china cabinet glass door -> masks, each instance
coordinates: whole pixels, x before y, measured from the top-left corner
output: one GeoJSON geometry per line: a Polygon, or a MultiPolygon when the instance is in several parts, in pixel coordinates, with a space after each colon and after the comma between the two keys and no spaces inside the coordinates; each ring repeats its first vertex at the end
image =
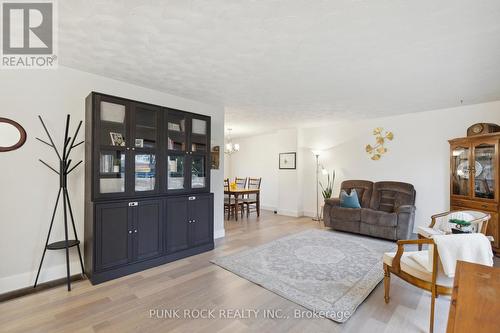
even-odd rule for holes
{"type": "Polygon", "coordinates": [[[203,117],[193,116],[192,115],[190,123],[190,150],[191,148],[190,157],[190,187],[194,190],[202,190],[207,188],[208,184],[208,172],[207,167],[209,152],[210,152],[209,145],[209,125],[207,119],[203,117]]]}
{"type": "Polygon", "coordinates": [[[134,157],[134,169],[133,174],[134,192],[149,192],[153,193],[157,192],[157,178],[156,161],[158,148],[158,130],[160,114],[159,108],[150,107],[145,105],[135,104],[133,110],[133,140],[132,149],[134,157]]]}
{"type": "Polygon", "coordinates": [[[168,110],[166,120],[166,124],[167,140],[166,145],[167,149],[166,178],[168,192],[181,192],[187,189],[186,181],[187,177],[186,163],[189,151],[188,146],[187,133],[188,121],[187,114],[172,110],[168,110]]]}
{"type": "Polygon", "coordinates": [[[103,194],[115,194],[125,193],[127,188],[126,172],[127,162],[127,152],[126,148],[128,140],[127,133],[128,111],[128,106],[124,103],[110,99],[104,98],[98,101],[99,106],[97,130],[99,134],[99,141],[97,145],[98,153],[99,172],[97,178],[97,185],[98,193],[103,194]]]}
{"type": "Polygon", "coordinates": [[[465,145],[461,146],[456,146],[452,147],[451,176],[451,186],[453,195],[464,196],[470,196],[470,168],[469,164],[470,152],[470,148],[465,145]]]}
{"type": "Polygon", "coordinates": [[[495,193],[497,180],[495,178],[497,165],[495,159],[496,143],[494,142],[490,143],[486,142],[474,145],[473,150],[474,164],[472,168],[471,175],[473,175],[473,196],[476,198],[495,200],[497,194],[495,193]]]}

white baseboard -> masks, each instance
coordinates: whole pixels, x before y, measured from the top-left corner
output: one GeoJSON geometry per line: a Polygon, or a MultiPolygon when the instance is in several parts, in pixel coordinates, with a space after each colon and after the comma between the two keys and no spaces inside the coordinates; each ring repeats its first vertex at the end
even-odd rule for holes
{"type": "Polygon", "coordinates": [[[286,210],[278,210],[277,214],[280,215],[294,217],[299,217],[303,216],[303,213],[298,211],[286,210]]]}
{"type": "Polygon", "coordinates": [[[306,211],[304,211],[302,216],[311,217],[316,217],[316,212],[306,211]]]}
{"type": "MultiPolygon", "coordinates": [[[[0,294],[20,289],[31,286],[33,286],[36,276],[37,271],[33,271],[0,278],[0,294]]],[[[42,267],[38,283],[46,282],[66,277],[66,264],[46,268],[42,267]]],[[[80,264],[78,260],[74,261],[70,261],[70,267],[71,275],[73,275],[81,273],[81,269],[80,264]]]]}
{"type": "Polygon", "coordinates": [[[225,229],[218,229],[220,230],[215,230],[214,233],[214,239],[222,238],[225,237],[225,229]]]}
{"type": "Polygon", "coordinates": [[[260,206],[261,210],[263,210],[274,211],[272,212],[276,211],[276,207],[272,206],[262,205],[260,206]]]}

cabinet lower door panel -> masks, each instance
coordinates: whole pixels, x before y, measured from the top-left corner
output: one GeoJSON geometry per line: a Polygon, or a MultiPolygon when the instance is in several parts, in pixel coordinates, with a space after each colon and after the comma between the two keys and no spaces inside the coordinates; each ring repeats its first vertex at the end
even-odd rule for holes
{"type": "Polygon", "coordinates": [[[150,200],[148,201],[140,201],[137,207],[134,208],[134,223],[135,251],[134,255],[135,259],[140,260],[158,256],[162,253],[163,243],[163,238],[161,214],[161,200],[150,200]]]}
{"type": "Polygon", "coordinates": [[[213,227],[213,222],[212,216],[213,208],[212,197],[208,196],[198,195],[195,200],[189,201],[189,209],[191,217],[191,245],[194,246],[202,245],[213,241],[213,235],[212,231],[213,227]]]}
{"type": "Polygon", "coordinates": [[[112,203],[110,204],[101,204],[96,206],[96,226],[97,230],[96,235],[96,270],[108,269],[128,263],[131,252],[131,244],[129,231],[130,229],[130,223],[128,203],[112,203]]]}
{"type": "Polygon", "coordinates": [[[190,225],[188,217],[188,202],[186,197],[177,197],[175,198],[170,198],[166,200],[166,219],[167,231],[166,242],[167,252],[174,252],[189,248],[189,225],[190,225]]]}

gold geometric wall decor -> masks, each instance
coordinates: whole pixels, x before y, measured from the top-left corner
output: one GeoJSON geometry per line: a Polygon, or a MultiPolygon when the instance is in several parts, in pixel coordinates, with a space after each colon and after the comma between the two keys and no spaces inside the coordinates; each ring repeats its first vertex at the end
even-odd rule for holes
{"type": "Polygon", "coordinates": [[[369,154],[372,160],[379,160],[387,151],[385,145],[387,141],[392,141],[394,137],[393,132],[387,131],[380,127],[378,127],[373,130],[373,134],[376,140],[376,144],[373,146],[369,144],[365,147],[366,152],[369,154]]]}

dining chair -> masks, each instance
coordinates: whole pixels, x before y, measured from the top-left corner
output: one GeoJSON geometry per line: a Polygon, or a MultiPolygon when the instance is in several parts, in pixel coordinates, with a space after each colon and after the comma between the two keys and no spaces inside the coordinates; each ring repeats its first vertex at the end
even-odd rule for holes
{"type": "MultiPolygon", "coordinates": [[[[251,207],[249,206],[253,205],[254,207],[253,211],[257,212],[257,215],[259,218],[260,214],[260,209],[258,206],[259,203],[257,199],[257,194],[250,194],[245,198],[244,197],[243,201],[246,206],[247,217],[248,217],[251,211],[251,207]]],[[[248,181],[248,189],[259,189],[260,191],[261,182],[261,178],[249,178],[248,181]]]]}
{"type": "Polygon", "coordinates": [[[242,178],[236,177],[235,180],[236,185],[238,189],[246,189],[247,187],[247,185],[248,177],[242,178]]]}
{"type": "MultiPolygon", "coordinates": [[[[228,215],[228,219],[230,219],[232,213],[234,215],[236,208],[235,199],[232,195],[228,194],[224,194],[224,212],[225,214],[227,210],[228,215]]],[[[224,179],[224,190],[227,191],[230,189],[230,182],[229,178],[225,178],[227,179],[224,179]]],[[[238,205],[241,212],[241,216],[243,217],[244,206],[244,202],[239,202],[238,205]]]]}
{"type": "MultiPolygon", "coordinates": [[[[418,288],[431,292],[431,297],[430,324],[429,332],[432,333],[434,326],[434,317],[435,299],[440,295],[452,295],[454,276],[446,273],[438,250],[437,239],[425,239],[407,240],[401,240],[397,241],[397,251],[383,254],[384,284],[384,297],[385,303],[389,303],[390,283],[391,274],[418,288]],[[429,246],[427,250],[411,251],[405,251],[405,245],[416,245],[420,246],[425,244],[429,246]]],[[[464,246],[473,253],[481,253],[483,258],[488,257],[490,251],[492,258],[491,246],[488,239],[482,233],[481,237],[477,234],[462,234],[440,235],[434,237],[447,237],[448,241],[457,242],[457,239],[453,240],[456,237],[460,237],[460,246],[464,246]]],[[[445,248],[445,258],[448,254],[450,248],[445,248]]]]}

